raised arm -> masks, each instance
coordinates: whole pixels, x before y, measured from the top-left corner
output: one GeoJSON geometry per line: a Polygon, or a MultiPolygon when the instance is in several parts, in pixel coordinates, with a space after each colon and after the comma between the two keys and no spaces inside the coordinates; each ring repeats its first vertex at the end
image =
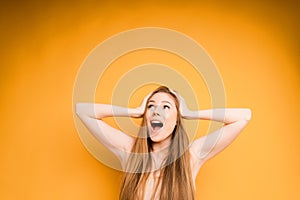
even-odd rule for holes
{"type": "Polygon", "coordinates": [[[119,130],[112,127],[103,121],[102,119],[108,117],[141,117],[144,111],[144,101],[141,106],[137,108],[128,108],[117,106],[110,105],[106,104],[100,104],[80,102],[76,104],[76,112],[78,116],[91,133],[105,146],[111,151],[123,162],[125,161],[128,155],[134,142],[134,138],[126,134],[119,130]]]}
{"type": "Polygon", "coordinates": [[[205,110],[193,111],[189,110],[185,103],[183,98],[180,96],[181,102],[181,109],[182,117],[186,119],[190,119],[211,120],[220,122],[225,123],[223,127],[205,136],[199,138],[194,141],[191,145],[191,150],[204,162],[208,160],[213,157],[220,152],[230,144],[234,141],[234,140],[241,132],[246,126],[251,118],[251,110],[247,108],[222,108],[205,110]]]}

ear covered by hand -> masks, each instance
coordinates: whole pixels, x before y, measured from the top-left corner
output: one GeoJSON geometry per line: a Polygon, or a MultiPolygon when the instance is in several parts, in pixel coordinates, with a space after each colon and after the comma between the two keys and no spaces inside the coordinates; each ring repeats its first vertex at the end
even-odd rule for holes
{"type": "Polygon", "coordinates": [[[146,98],[145,96],[140,106],[136,108],[136,112],[139,114],[133,117],[139,118],[142,117],[146,108],[147,104],[147,102],[152,93],[151,91],[147,96],[146,94],[146,98]]]}
{"type": "Polygon", "coordinates": [[[184,99],[178,92],[174,90],[169,90],[174,94],[175,94],[179,101],[180,105],[179,107],[181,116],[184,118],[187,118],[188,117],[190,112],[191,112],[186,104],[185,100],[184,99]]]}

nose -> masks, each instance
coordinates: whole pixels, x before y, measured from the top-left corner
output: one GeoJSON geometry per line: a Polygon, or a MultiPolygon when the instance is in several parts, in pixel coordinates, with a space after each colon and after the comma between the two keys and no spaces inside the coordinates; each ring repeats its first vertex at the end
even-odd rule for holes
{"type": "Polygon", "coordinates": [[[156,106],[153,110],[153,115],[156,115],[161,116],[162,114],[162,108],[161,110],[160,106],[156,106]]]}

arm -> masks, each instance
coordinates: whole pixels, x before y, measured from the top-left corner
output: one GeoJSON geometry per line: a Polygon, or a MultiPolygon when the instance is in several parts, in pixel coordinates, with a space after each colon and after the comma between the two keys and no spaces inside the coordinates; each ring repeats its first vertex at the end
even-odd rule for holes
{"type": "Polygon", "coordinates": [[[224,149],[230,144],[234,141],[234,140],[241,132],[246,126],[251,118],[251,110],[247,108],[222,108],[206,110],[194,111],[189,110],[185,103],[183,98],[179,96],[180,100],[180,106],[182,117],[186,119],[190,119],[211,120],[220,122],[224,123],[224,126],[218,130],[215,131],[197,139],[191,144],[191,150],[201,159],[203,163],[213,157],[224,149]]]}
{"type": "Polygon", "coordinates": [[[76,104],[76,113],[80,116],[81,114],[86,115],[92,118],[96,119],[100,119],[108,117],[137,117],[141,116],[143,111],[138,109],[128,108],[106,104],[102,104],[86,103],[81,102],[76,104]]]}
{"type": "Polygon", "coordinates": [[[143,108],[141,107],[133,109],[109,105],[105,104],[83,103],[81,102],[76,104],[76,112],[78,116],[91,133],[106,147],[116,155],[122,162],[126,160],[127,153],[130,152],[132,146],[134,142],[134,138],[126,134],[119,130],[112,127],[103,121],[102,119],[108,117],[140,117],[143,112],[143,108]]]}
{"type": "Polygon", "coordinates": [[[251,110],[246,108],[227,108],[223,109],[216,109],[196,111],[191,111],[185,118],[192,119],[196,119],[211,120],[221,122],[225,125],[220,129],[213,132],[194,141],[191,146],[191,150],[193,150],[199,157],[204,162],[208,160],[213,157],[224,149],[230,144],[234,141],[234,140],[241,132],[246,126],[251,118],[251,110]]]}

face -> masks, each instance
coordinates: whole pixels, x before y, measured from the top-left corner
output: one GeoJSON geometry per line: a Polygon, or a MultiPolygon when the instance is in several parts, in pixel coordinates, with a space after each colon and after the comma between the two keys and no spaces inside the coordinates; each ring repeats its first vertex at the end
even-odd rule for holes
{"type": "Polygon", "coordinates": [[[150,99],[146,109],[146,120],[149,133],[150,137],[153,142],[161,142],[165,140],[170,139],[170,137],[175,127],[177,119],[177,110],[174,98],[169,94],[161,92],[159,92],[152,96],[150,99]]]}

